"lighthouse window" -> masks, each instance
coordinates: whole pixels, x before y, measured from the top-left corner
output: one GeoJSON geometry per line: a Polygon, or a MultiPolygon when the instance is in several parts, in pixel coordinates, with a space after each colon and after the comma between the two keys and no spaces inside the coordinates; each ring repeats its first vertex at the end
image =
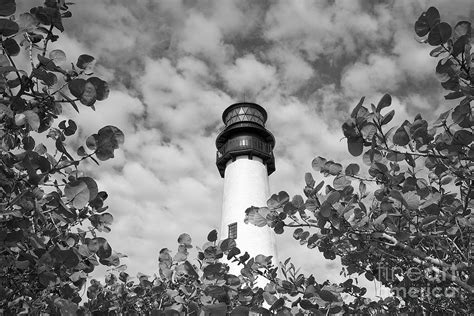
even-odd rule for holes
{"type": "Polygon", "coordinates": [[[228,238],[232,238],[235,239],[237,238],[237,223],[233,223],[229,225],[228,226],[228,238]]]}

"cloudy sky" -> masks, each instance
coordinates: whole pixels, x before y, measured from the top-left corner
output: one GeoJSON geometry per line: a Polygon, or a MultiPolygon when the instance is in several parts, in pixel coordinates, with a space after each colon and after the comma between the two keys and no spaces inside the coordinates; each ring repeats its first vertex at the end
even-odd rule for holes
{"type": "MultiPolygon", "coordinates": [[[[348,163],[351,159],[347,153],[340,126],[362,95],[375,104],[385,92],[393,95],[398,121],[418,113],[431,120],[447,106],[434,73],[435,59],[429,56],[430,47],[417,43],[414,37],[413,25],[417,17],[432,4],[438,7],[444,20],[453,23],[461,19],[472,19],[473,9],[470,0],[462,1],[271,1],[103,0],[81,0],[71,7],[73,18],[64,21],[66,32],[52,48],[62,48],[72,62],[83,52],[97,57],[96,74],[110,82],[110,98],[98,103],[96,112],[84,107],[77,119],[84,138],[105,125],[115,125],[124,131],[126,138],[124,146],[115,159],[87,170],[109,194],[108,204],[115,219],[111,232],[106,237],[116,251],[128,254],[129,259],[123,260],[132,275],[139,271],[149,274],[157,273],[157,252],[164,247],[176,249],[176,237],[183,232],[189,232],[198,246],[203,243],[209,231],[219,226],[223,182],[215,165],[215,139],[223,110],[230,104],[246,99],[265,106],[269,116],[267,127],[276,137],[276,171],[270,178],[271,192],[285,190],[291,194],[302,194],[304,173],[311,170],[311,161],[316,155],[348,163]]],[[[278,237],[280,261],[291,256],[296,265],[324,280],[331,274],[338,278],[337,262],[324,261],[317,251],[297,246],[288,233],[278,237]]]]}

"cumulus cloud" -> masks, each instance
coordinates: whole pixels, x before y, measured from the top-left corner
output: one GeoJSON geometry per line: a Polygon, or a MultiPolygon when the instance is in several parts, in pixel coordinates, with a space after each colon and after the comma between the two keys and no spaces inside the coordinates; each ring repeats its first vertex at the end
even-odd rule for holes
{"type": "Polygon", "coordinates": [[[257,60],[255,56],[251,55],[247,55],[243,57],[236,59],[235,63],[226,69],[223,74],[224,79],[231,90],[239,95],[245,92],[249,92],[254,95],[264,89],[269,89],[275,86],[276,83],[275,78],[276,71],[274,67],[263,63],[257,60]]]}
{"type": "Polygon", "coordinates": [[[396,61],[393,57],[385,55],[372,54],[368,56],[366,61],[358,61],[344,71],[342,76],[341,85],[347,95],[353,96],[363,94],[372,94],[378,91],[384,91],[391,92],[396,91],[405,79],[401,70],[396,61]]]}
{"type": "Polygon", "coordinates": [[[200,13],[197,12],[190,15],[188,19],[185,22],[183,32],[178,45],[180,49],[187,53],[199,56],[213,62],[218,61],[222,62],[226,57],[226,52],[231,50],[232,48],[223,43],[221,31],[213,21],[208,19],[200,13]]]}
{"type": "Polygon", "coordinates": [[[280,82],[279,88],[286,92],[291,94],[295,92],[303,86],[315,75],[315,71],[311,65],[302,57],[300,52],[277,46],[269,50],[268,56],[271,61],[278,65],[279,69],[278,74],[280,82]]]}

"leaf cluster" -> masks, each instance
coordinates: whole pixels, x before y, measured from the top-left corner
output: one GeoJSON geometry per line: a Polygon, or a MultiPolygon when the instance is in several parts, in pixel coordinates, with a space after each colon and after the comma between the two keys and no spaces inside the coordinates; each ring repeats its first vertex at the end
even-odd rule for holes
{"type": "Polygon", "coordinates": [[[87,151],[84,146],[74,149],[72,144],[77,142],[76,134],[80,129],[72,119],[64,119],[63,106],[70,105],[79,112],[77,101],[86,106],[93,108],[96,101],[106,99],[108,92],[107,82],[93,76],[91,65],[94,58],[88,55],[81,55],[75,65],[67,66],[65,53],[60,50],[48,50],[48,44],[58,39],[57,31],[64,31],[63,20],[71,16],[67,2],[47,0],[44,5],[33,8],[28,12],[16,15],[16,4],[14,0],[4,0],[0,6],[0,156],[0,314],[75,314],[81,301],[80,292],[86,282],[87,276],[97,265],[120,266],[120,254],[114,252],[105,238],[97,234],[103,232],[109,232],[113,218],[104,202],[107,198],[107,193],[99,190],[96,181],[78,168],[85,161],[109,160],[124,141],[123,133],[115,126],[105,126],[86,143],[87,151]],[[17,66],[16,61],[20,53],[28,57],[30,65],[17,66]]]}
{"type": "Polygon", "coordinates": [[[304,198],[298,194],[292,198],[285,192],[274,194],[264,207],[246,209],[246,221],[259,227],[270,226],[278,235],[290,228],[296,241],[311,249],[316,248],[329,260],[340,258],[343,265],[341,273],[348,276],[363,275],[370,281],[375,280],[390,288],[397,290],[392,297],[376,302],[367,301],[359,288],[344,287],[344,292],[356,297],[352,303],[343,306],[345,313],[372,308],[386,312],[447,312],[465,314],[473,309],[474,276],[472,262],[472,242],[474,183],[474,137],[473,130],[474,122],[471,104],[473,98],[474,78],[471,63],[471,22],[459,21],[454,28],[445,22],[441,22],[438,10],[432,7],[422,14],[415,24],[415,32],[428,44],[436,47],[430,54],[441,59],[435,69],[443,88],[450,91],[446,99],[460,99],[459,103],[441,114],[435,122],[429,123],[418,114],[411,120],[406,120],[400,125],[390,126],[396,110],[390,110],[392,99],[390,95],[384,95],[376,105],[364,107],[364,98],[355,106],[349,118],[341,127],[346,139],[349,153],[355,157],[362,157],[363,165],[351,162],[348,166],[317,156],[312,162],[312,168],[331,180],[327,186],[323,181],[317,185],[311,173],[305,175],[304,198]],[[457,297],[439,295],[400,295],[400,289],[429,288],[455,289],[457,297]],[[411,272],[416,269],[437,277],[412,277],[411,272]]]}

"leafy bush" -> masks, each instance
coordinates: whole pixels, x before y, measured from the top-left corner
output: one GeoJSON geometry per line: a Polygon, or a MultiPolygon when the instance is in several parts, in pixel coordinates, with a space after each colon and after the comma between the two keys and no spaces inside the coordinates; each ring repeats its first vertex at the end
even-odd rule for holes
{"type": "Polygon", "coordinates": [[[79,104],[93,108],[96,102],[107,98],[109,90],[106,82],[94,76],[91,71],[94,57],[82,54],[75,65],[66,66],[66,54],[60,50],[48,51],[48,44],[59,39],[55,32],[64,30],[62,20],[72,15],[63,1],[46,1],[44,5],[32,8],[29,12],[14,16],[16,9],[15,1],[1,1],[0,12],[0,29],[3,53],[0,57],[0,212],[0,312],[8,314],[75,314],[80,300],[79,291],[84,285],[88,274],[98,265],[119,265],[119,254],[115,253],[105,238],[97,236],[97,232],[109,232],[113,217],[104,205],[107,193],[99,190],[96,181],[79,170],[79,165],[86,160],[103,161],[113,157],[115,151],[124,141],[124,134],[115,126],[106,126],[87,139],[86,144],[73,153],[68,141],[79,129],[72,119],[59,120],[64,106],[70,105],[79,112],[79,104]],[[30,65],[17,65],[14,60],[21,52],[21,45],[29,57],[30,65]],[[37,139],[46,139],[45,143],[39,143],[37,139]]]}
{"type": "Polygon", "coordinates": [[[317,156],[312,162],[313,169],[332,179],[332,185],[327,185],[323,193],[324,181],[316,185],[311,172],[305,175],[305,199],[297,194],[291,199],[285,191],[272,196],[267,207],[247,209],[247,220],[255,225],[272,227],[279,235],[287,228],[293,228],[293,237],[302,245],[319,250],[330,261],[340,256],[344,275],[364,275],[370,281],[375,279],[391,289],[395,296],[368,304],[361,297],[361,290],[349,279],[342,284],[343,292],[355,296],[353,303],[344,306],[345,312],[352,313],[362,310],[394,311],[421,313],[422,311],[467,314],[473,310],[474,268],[472,264],[474,176],[473,116],[471,102],[474,98],[474,72],[471,66],[471,49],[472,27],[469,21],[459,21],[453,29],[447,22],[441,22],[438,10],[432,6],[415,22],[415,31],[422,41],[436,47],[429,54],[440,59],[435,70],[443,88],[450,91],[444,98],[448,100],[460,99],[459,103],[441,114],[432,125],[417,114],[412,121],[406,120],[399,126],[388,127],[396,112],[387,110],[391,105],[391,95],[384,95],[376,106],[364,107],[364,97],[354,108],[350,117],[342,126],[350,155],[363,157],[364,167],[352,162],[348,166],[317,156]]]}
{"type": "Polygon", "coordinates": [[[104,204],[108,193],[99,190],[96,180],[80,171],[79,166],[86,161],[98,162],[110,159],[124,141],[124,134],[115,126],[106,126],[84,140],[84,145],[73,150],[70,140],[79,128],[72,119],[61,120],[63,106],[70,106],[78,112],[82,106],[94,109],[96,102],[106,99],[109,91],[107,83],[92,74],[94,57],[81,54],[75,65],[65,66],[66,54],[60,50],[48,51],[48,44],[56,40],[64,29],[62,20],[72,16],[65,1],[46,0],[45,4],[17,16],[15,0],[2,0],[0,8],[0,30],[3,53],[0,57],[0,271],[0,311],[5,314],[120,315],[247,315],[252,312],[263,315],[307,315],[396,313],[421,311],[467,314],[472,310],[473,277],[472,254],[473,141],[472,126],[473,72],[471,66],[471,24],[464,20],[453,27],[441,21],[437,9],[429,8],[415,23],[415,32],[434,48],[430,55],[440,58],[436,71],[448,93],[446,99],[461,99],[457,105],[442,114],[436,122],[430,124],[419,115],[399,126],[387,128],[395,114],[393,110],[383,114],[391,104],[391,96],[384,95],[377,106],[365,107],[362,99],[342,127],[351,155],[363,157],[365,167],[352,163],[345,167],[336,162],[320,157],[313,159],[313,168],[332,179],[332,185],[316,184],[310,172],[305,175],[304,197],[297,195],[292,198],[285,192],[273,195],[265,208],[251,207],[246,211],[247,222],[260,226],[270,225],[279,235],[290,228],[299,244],[320,250],[329,261],[340,257],[347,280],[339,284],[318,283],[313,275],[305,276],[288,260],[274,268],[269,257],[261,255],[252,258],[230,238],[218,242],[217,231],[210,232],[193,265],[188,258],[192,240],[186,233],[179,236],[177,253],[173,258],[167,248],[161,249],[158,260],[159,276],[138,275],[134,281],[120,264],[122,254],[114,252],[106,239],[97,234],[110,232],[113,218],[104,204]],[[351,277],[355,273],[377,281],[395,290],[394,296],[375,301],[365,298],[366,289],[358,286],[351,277]],[[87,289],[87,302],[81,303],[80,291],[85,285],[88,274],[99,264],[111,266],[115,272],[106,276],[104,284],[93,279],[87,289]],[[454,290],[455,296],[426,294],[404,295],[408,289],[434,288],[454,290]],[[22,48],[29,57],[30,65],[16,66],[15,61],[22,48]],[[242,267],[238,276],[229,273],[229,261],[242,267]]]}

